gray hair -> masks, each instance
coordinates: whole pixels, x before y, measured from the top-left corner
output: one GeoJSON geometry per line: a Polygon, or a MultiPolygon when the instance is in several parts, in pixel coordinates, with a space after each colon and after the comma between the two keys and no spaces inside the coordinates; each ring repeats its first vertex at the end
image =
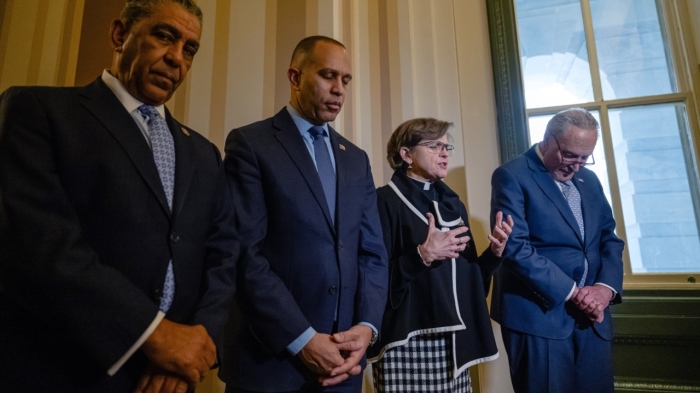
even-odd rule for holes
{"type": "Polygon", "coordinates": [[[559,136],[563,132],[571,125],[586,130],[595,130],[597,133],[599,129],[599,124],[592,114],[583,108],[573,107],[559,112],[549,121],[546,128],[545,135],[559,136]]]}
{"type": "Polygon", "coordinates": [[[120,17],[124,22],[127,31],[130,30],[134,23],[153,14],[155,7],[162,4],[177,4],[182,6],[189,13],[197,17],[201,26],[203,22],[203,14],[201,10],[197,5],[194,0],[127,0],[123,9],[122,10],[120,17]]]}

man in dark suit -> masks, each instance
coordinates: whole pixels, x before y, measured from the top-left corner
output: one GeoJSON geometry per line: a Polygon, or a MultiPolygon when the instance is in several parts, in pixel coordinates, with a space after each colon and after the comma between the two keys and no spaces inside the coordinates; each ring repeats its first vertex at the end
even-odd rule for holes
{"type": "Polygon", "coordinates": [[[329,126],[341,109],[351,77],[349,59],[342,44],[330,38],[317,36],[303,39],[294,50],[288,76],[291,87],[290,103],[273,117],[232,131],[227,138],[225,164],[233,189],[240,197],[236,203],[238,230],[241,236],[242,258],[238,266],[238,285],[232,326],[228,328],[221,377],[227,384],[227,392],[360,391],[360,373],[366,347],[374,341],[381,322],[387,287],[387,261],[376,204],[375,189],[367,155],[329,126]]]}
{"type": "Polygon", "coordinates": [[[511,372],[512,383],[516,392],[613,392],[613,382],[611,348],[613,335],[609,304],[621,302],[623,270],[622,255],[624,244],[615,234],[615,222],[601,185],[595,174],[584,166],[592,164],[592,155],[598,136],[598,123],[591,114],[579,107],[557,113],[548,124],[543,141],[496,170],[492,178],[492,217],[499,211],[512,216],[514,221],[527,223],[514,227],[504,254],[505,260],[495,277],[491,313],[493,319],[500,323],[511,372]]]}
{"type": "Polygon", "coordinates": [[[185,78],[200,43],[201,10],[190,0],[152,1],[128,1],[120,18],[113,21],[109,34],[114,48],[112,67],[92,84],[77,88],[25,87],[7,89],[0,101],[0,390],[11,392],[78,392],[183,391],[193,388],[216,362],[216,347],[221,345],[229,300],[233,293],[235,261],[238,253],[230,192],[217,148],[196,132],[175,121],[163,105],[185,78]]]}

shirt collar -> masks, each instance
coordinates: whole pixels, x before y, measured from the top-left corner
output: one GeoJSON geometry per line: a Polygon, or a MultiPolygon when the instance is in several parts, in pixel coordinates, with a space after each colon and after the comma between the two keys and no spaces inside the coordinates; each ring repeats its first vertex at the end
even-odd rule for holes
{"type": "MultiPolygon", "coordinates": [[[[135,110],[140,106],[144,104],[129,94],[129,93],[118,79],[110,74],[108,70],[104,69],[101,76],[102,80],[110,89],[115,95],[129,113],[133,112],[135,110]]],[[[165,118],[165,114],[164,105],[155,106],[155,108],[162,117],[165,118]]]]}
{"type": "Polygon", "coordinates": [[[538,157],[539,157],[543,164],[544,164],[544,158],[542,153],[540,149],[540,143],[537,143],[535,147],[535,150],[538,157]]]}
{"type": "MultiPolygon", "coordinates": [[[[540,150],[539,143],[535,146],[535,150],[538,157],[539,157],[543,164],[544,164],[544,158],[542,153],[540,150]]],[[[562,187],[562,182],[558,181],[553,176],[552,179],[559,188],[561,191],[562,187]]]]}
{"type": "MultiPolygon", "coordinates": [[[[299,131],[303,137],[307,137],[309,134],[308,132],[310,128],[314,126],[314,125],[302,117],[296,109],[289,103],[288,103],[286,107],[288,111],[299,131]]],[[[330,136],[327,123],[325,123],[321,126],[326,132],[326,136],[330,136]]]]}

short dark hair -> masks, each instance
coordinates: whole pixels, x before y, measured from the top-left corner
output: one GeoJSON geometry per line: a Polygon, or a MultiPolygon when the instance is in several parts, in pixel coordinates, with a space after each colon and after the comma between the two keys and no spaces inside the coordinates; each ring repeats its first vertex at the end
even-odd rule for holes
{"type": "Polygon", "coordinates": [[[586,130],[595,130],[597,133],[600,125],[593,115],[585,109],[577,107],[573,107],[559,112],[549,121],[546,128],[545,135],[551,135],[555,137],[559,136],[563,132],[571,125],[586,130]]]}
{"type": "Polygon", "coordinates": [[[153,14],[155,7],[161,4],[179,4],[187,11],[198,18],[201,27],[203,20],[203,15],[201,10],[197,5],[194,0],[127,0],[123,9],[122,10],[120,17],[124,22],[126,30],[129,31],[134,24],[140,20],[153,14]]]}
{"type": "Polygon", "coordinates": [[[406,169],[408,165],[402,159],[400,153],[400,148],[405,147],[412,148],[418,145],[422,140],[435,140],[443,137],[453,125],[453,123],[431,118],[416,118],[404,122],[395,129],[390,138],[387,145],[387,159],[392,169],[396,169],[401,168],[406,169]]]}
{"type": "Polygon", "coordinates": [[[315,46],[317,42],[323,42],[339,46],[345,48],[343,44],[333,38],[318,35],[307,37],[301,40],[294,49],[290,63],[290,67],[302,68],[312,57],[315,46]]]}

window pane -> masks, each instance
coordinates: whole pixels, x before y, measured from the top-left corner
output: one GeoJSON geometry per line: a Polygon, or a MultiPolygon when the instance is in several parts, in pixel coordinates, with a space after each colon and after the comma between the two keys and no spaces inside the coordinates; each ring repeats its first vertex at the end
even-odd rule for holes
{"type": "MultiPolygon", "coordinates": [[[[607,168],[606,156],[604,152],[605,148],[603,141],[599,134],[599,137],[592,155],[595,160],[595,165],[588,166],[585,168],[592,170],[597,176],[601,183],[609,203],[611,203],[610,189],[607,168]]],[[[543,139],[547,123],[555,115],[542,115],[538,116],[531,116],[528,118],[529,128],[529,133],[531,144],[537,143],[543,139]]],[[[591,114],[600,122],[599,111],[590,111],[591,114]]]]}
{"type": "Polygon", "coordinates": [[[591,0],[590,3],[603,93],[603,97],[608,100],[670,93],[675,92],[674,77],[667,56],[666,44],[661,32],[661,26],[655,0],[591,0]]]}
{"type": "Polygon", "coordinates": [[[614,109],[609,112],[613,145],[625,224],[628,248],[633,273],[682,272],[700,272],[700,244],[695,213],[681,136],[686,124],[684,104],[678,103],[614,109]]]}
{"type": "Polygon", "coordinates": [[[578,0],[515,0],[522,61],[526,103],[528,108],[533,108],[580,103],[593,101],[593,97],[581,8],[578,0]]]}

